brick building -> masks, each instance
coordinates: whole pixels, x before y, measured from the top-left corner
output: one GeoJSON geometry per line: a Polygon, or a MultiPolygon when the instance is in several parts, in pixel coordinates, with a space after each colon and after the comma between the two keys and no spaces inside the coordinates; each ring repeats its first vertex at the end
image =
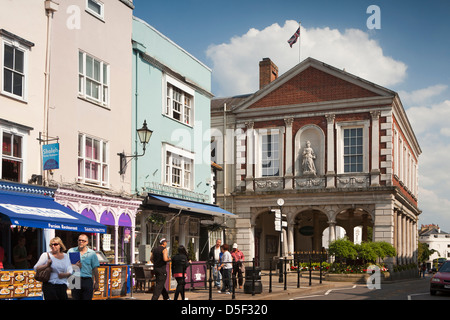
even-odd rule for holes
{"type": "Polygon", "coordinates": [[[260,63],[260,89],[253,94],[213,99],[211,107],[211,125],[213,129],[213,160],[225,169],[218,176],[218,202],[223,208],[240,215],[228,232],[228,240],[236,241],[249,259],[256,257],[265,267],[268,260],[280,254],[280,237],[282,232],[282,256],[305,250],[321,250],[323,246],[323,234],[329,242],[335,238],[337,225],[344,228],[348,237],[353,240],[358,232],[362,240],[387,241],[396,247],[398,255],[391,263],[404,263],[416,260],[417,242],[417,223],[420,212],[417,205],[418,183],[418,160],[421,150],[397,93],[314,59],[308,58],[279,77],[276,65],[266,57],[260,63]],[[279,209],[278,199],[283,199],[282,214],[286,214],[287,226],[281,233],[275,229],[273,209],[279,209]]]}

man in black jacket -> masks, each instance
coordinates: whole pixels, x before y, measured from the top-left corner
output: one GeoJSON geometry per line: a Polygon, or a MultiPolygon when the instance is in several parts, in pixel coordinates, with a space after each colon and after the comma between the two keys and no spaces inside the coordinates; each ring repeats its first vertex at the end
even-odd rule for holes
{"type": "Polygon", "coordinates": [[[152,300],[157,300],[162,293],[164,300],[168,300],[169,296],[167,291],[165,287],[165,284],[167,277],[166,263],[170,261],[168,254],[167,245],[167,240],[164,238],[160,240],[160,245],[152,250],[152,254],[150,259],[153,264],[154,272],[156,277],[156,281],[155,286],[153,293],[152,300]]]}

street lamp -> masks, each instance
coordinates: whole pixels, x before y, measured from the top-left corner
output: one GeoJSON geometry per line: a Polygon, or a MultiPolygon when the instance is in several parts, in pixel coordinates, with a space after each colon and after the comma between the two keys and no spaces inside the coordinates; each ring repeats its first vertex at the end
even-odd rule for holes
{"type": "Polygon", "coordinates": [[[119,173],[122,174],[120,175],[125,174],[126,167],[129,162],[130,161],[134,158],[140,157],[144,155],[146,150],[146,146],[148,143],[150,139],[153,132],[152,130],[148,129],[147,124],[145,119],[142,128],[136,130],[140,141],[143,146],[143,153],[139,155],[138,155],[136,151],[135,155],[127,156],[122,152],[123,153],[118,153],[118,154],[120,158],[120,168],[119,173]],[[127,158],[130,158],[130,160],[126,161],[127,158]]]}

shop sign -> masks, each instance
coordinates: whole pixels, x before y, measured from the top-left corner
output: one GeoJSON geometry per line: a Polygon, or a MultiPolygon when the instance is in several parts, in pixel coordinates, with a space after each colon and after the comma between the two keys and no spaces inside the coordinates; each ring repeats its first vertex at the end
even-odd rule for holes
{"type": "Polygon", "coordinates": [[[305,227],[301,227],[299,231],[300,233],[301,234],[305,236],[312,236],[314,233],[314,228],[311,226],[303,226],[305,227]]]}
{"type": "Polygon", "coordinates": [[[42,151],[43,163],[44,170],[48,170],[59,169],[59,143],[54,144],[43,145],[42,147],[42,151]]]}

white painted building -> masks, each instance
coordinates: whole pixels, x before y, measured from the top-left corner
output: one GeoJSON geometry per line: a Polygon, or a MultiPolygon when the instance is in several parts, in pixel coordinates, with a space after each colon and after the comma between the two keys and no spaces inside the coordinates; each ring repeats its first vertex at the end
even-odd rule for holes
{"type": "Polygon", "coordinates": [[[423,226],[419,232],[419,242],[422,243],[427,244],[430,250],[438,251],[431,255],[426,263],[431,267],[434,259],[442,258],[446,259],[450,259],[450,234],[441,230],[438,226],[433,225],[423,226]]]}

